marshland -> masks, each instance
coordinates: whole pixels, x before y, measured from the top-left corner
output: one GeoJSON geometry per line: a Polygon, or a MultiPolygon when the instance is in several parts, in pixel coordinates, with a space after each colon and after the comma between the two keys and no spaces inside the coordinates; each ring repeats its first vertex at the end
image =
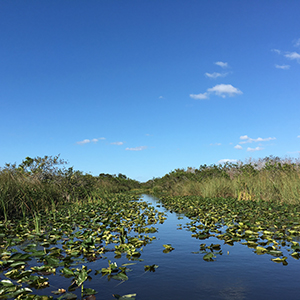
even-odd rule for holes
{"type": "Polygon", "coordinates": [[[176,169],[161,178],[155,178],[144,183],[133,180],[123,175],[101,174],[94,176],[66,167],[66,162],[58,156],[26,157],[20,165],[7,164],[0,169],[0,299],[181,299],[185,298],[196,299],[292,299],[298,296],[300,245],[300,163],[297,159],[273,157],[219,165],[202,165],[198,168],[176,169]]]}

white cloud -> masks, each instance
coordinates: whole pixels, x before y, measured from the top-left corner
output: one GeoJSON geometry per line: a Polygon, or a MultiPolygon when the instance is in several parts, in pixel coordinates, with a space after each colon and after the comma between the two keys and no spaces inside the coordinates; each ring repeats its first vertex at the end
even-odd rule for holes
{"type": "Polygon", "coordinates": [[[277,65],[276,63],[275,67],[279,69],[289,69],[290,67],[290,65],[277,65]]]}
{"type": "Polygon", "coordinates": [[[273,137],[265,138],[264,139],[259,137],[259,138],[252,140],[255,142],[261,142],[275,140],[276,138],[275,137],[271,138],[273,137]]]}
{"type": "Polygon", "coordinates": [[[234,146],[235,149],[239,149],[239,150],[243,149],[242,146],[238,145],[234,146]]]}
{"type": "Polygon", "coordinates": [[[246,140],[250,139],[248,135],[242,135],[241,137],[240,135],[240,140],[246,140]]]}
{"type": "Polygon", "coordinates": [[[218,85],[217,85],[212,88],[207,89],[207,90],[209,93],[213,93],[224,98],[227,96],[225,95],[232,96],[237,95],[243,93],[238,89],[229,84],[220,84],[218,85]]]}
{"type": "Polygon", "coordinates": [[[122,145],[125,143],[121,142],[113,142],[110,144],[115,145],[119,145],[117,146],[122,145]]]}
{"type": "Polygon", "coordinates": [[[240,139],[245,140],[246,140],[250,138],[246,135],[242,136],[241,135],[240,139]]]}
{"type": "Polygon", "coordinates": [[[298,60],[296,61],[300,62],[300,54],[296,52],[288,52],[288,53],[284,55],[286,57],[292,60],[298,60]]]}
{"type": "Polygon", "coordinates": [[[233,163],[237,162],[237,160],[235,159],[222,159],[218,161],[219,164],[226,163],[226,162],[233,163]]]}
{"type": "Polygon", "coordinates": [[[190,97],[197,100],[202,100],[210,98],[208,97],[208,93],[201,93],[203,94],[199,93],[201,94],[190,94],[190,97]]]}
{"type": "Polygon", "coordinates": [[[197,100],[209,99],[209,94],[214,94],[218,96],[220,96],[224,98],[227,96],[234,96],[240,94],[244,94],[240,90],[236,88],[229,84],[218,84],[220,85],[215,85],[214,87],[207,89],[207,92],[198,94],[190,94],[190,97],[197,100]]]}
{"type": "Polygon", "coordinates": [[[274,49],[270,50],[278,54],[281,54],[281,51],[277,49],[274,49]]]}
{"type": "Polygon", "coordinates": [[[159,99],[164,99],[164,97],[163,96],[159,96],[159,99]]]}
{"type": "Polygon", "coordinates": [[[212,73],[205,73],[205,77],[206,76],[209,78],[215,79],[219,77],[224,77],[229,73],[219,73],[216,72],[212,73]]]}
{"type": "Polygon", "coordinates": [[[127,148],[124,150],[131,151],[141,151],[146,149],[148,147],[144,146],[138,146],[140,147],[131,148],[127,148]]]}
{"type": "Polygon", "coordinates": [[[217,62],[215,62],[215,64],[223,68],[227,68],[228,67],[228,63],[227,62],[223,62],[219,61],[217,62]]]}
{"type": "Polygon", "coordinates": [[[294,42],[294,46],[297,47],[299,47],[300,45],[300,38],[298,39],[296,39],[292,42],[294,42]]]}
{"type": "Polygon", "coordinates": [[[213,143],[215,144],[211,143],[210,146],[221,146],[221,143],[213,143]]]}
{"type": "Polygon", "coordinates": [[[77,144],[83,145],[84,144],[92,142],[88,139],[85,139],[85,140],[77,142],[77,144]]]}
{"type": "Polygon", "coordinates": [[[264,149],[264,148],[259,147],[253,148],[248,147],[247,150],[249,152],[260,151],[264,149]]]}
{"type": "Polygon", "coordinates": [[[297,138],[300,138],[300,135],[298,135],[297,138]]]}
{"type": "Polygon", "coordinates": [[[100,140],[105,140],[105,138],[103,137],[99,138],[95,138],[90,140],[91,139],[85,139],[81,141],[77,142],[76,143],[80,145],[81,145],[93,142],[94,143],[98,142],[100,140]]]}
{"type": "Polygon", "coordinates": [[[261,138],[259,137],[255,139],[251,138],[246,135],[242,136],[240,138],[242,141],[238,144],[242,144],[256,142],[262,142],[274,140],[276,139],[275,137],[261,138]]]}

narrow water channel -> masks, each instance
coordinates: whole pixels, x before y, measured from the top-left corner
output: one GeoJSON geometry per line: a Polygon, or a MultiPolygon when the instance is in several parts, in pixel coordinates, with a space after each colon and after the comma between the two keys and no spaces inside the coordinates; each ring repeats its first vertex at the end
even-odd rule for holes
{"type": "MultiPolygon", "coordinates": [[[[137,293],[136,300],[164,299],[168,300],[205,299],[300,299],[299,291],[300,283],[300,261],[290,258],[287,266],[272,262],[270,255],[256,255],[254,250],[238,243],[231,246],[214,237],[202,241],[191,236],[192,232],[184,226],[192,220],[166,210],[158,199],[144,194],[141,200],[147,202],[157,210],[165,213],[167,218],[163,224],[155,224],[154,227],[158,228],[158,232],[149,235],[157,238],[144,247],[141,253],[140,260],[129,262],[135,264],[128,266],[133,270],[127,273],[128,281],[108,280],[107,276],[95,275],[95,271],[108,266],[108,260],[117,263],[118,267],[129,261],[123,256],[117,260],[113,251],[105,253],[106,257],[84,265],[93,270],[91,280],[84,283],[84,288],[92,288],[99,292],[95,295],[97,300],[113,300],[112,294],[123,295],[137,293]],[[215,261],[207,261],[203,259],[204,254],[199,252],[202,243],[207,245],[216,244],[221,244],[222,255],[216,255],[215,261]],[[155,272],[144,272],[145,265],[159,265],[155,272]],[[175,249],[168,253],[164,253],[164,244],[169,244],[175,249]]],[[[51,289],[53,290],[70,285],[70,280],[57,275],[51,275],[51,289]]],[[[44,291],[42,290],[37,293],[43,295],[44,291]]],[[[76,291],[76,295],[80,295],[80,291],[76,291]]]]}
{"type": "Polygon", "coordinates": [[[167,216],[165,223],[157,225],[158,232],[154,234],[158,239],[145,247],[141,256],[143,265],[150,265],[155,264],[159,266],[155,272],[139,273],[134,271],[131,277],[129,273],[129,280],[115,287],[117,294],[136,293],[139,300],[161,299],[300,299],[299,291],[300,281],[299,273],[300,269],[299,261],[290,258],[288,266],[272,262],[269,255],[256,255],[252,249],[238,243],[233,246],[223,245],[223,241],[213,237],[206,240],[199,240],[191,237],[192,233],[184,228],[185,223],[191,222],[188,218],[165,210],[158,200],[153,197],[144,195],[143,200],[154,206],[157,210],[165,212],[167,216]],[[217,255],[216,260],[211,262],[203,261],[203,254],[194,254],[202,243],[211,244],[221,244],[223,255],[217,255]],[[171,244],[175,249],[168,253],[163,253],[163,244],[171,244]]]}

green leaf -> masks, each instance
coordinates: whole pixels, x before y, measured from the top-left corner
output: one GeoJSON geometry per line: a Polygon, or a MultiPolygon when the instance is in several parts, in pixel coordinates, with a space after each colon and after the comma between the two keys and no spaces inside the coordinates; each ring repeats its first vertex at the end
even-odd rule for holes
{"type": "Polygon", "coordinates": [[[135,265],[137,263],[126,263],[122,264],[122,266],[126,266],[135,265]]]}
{"type": "Polygon", "coordinates": [[[36,257],[41,257],[46,255],[47,254],[43,251],[41,250],[39,251],[35,251],[31,252],[31,256],[36,257]]]}
{"type": "Polygon", "coordinates": [[[58,298],[60,300],[64,299],[68,300],[77,299],[77,296],[75,294],[71,293],[67,293],[63,295],[58,298]]]}
{"type": "Polygon", "coordinates": [[[25,295],[32,292],[32,290],[28,288],[21,288],[16,291],[11,293],[6,294],[5,297],[8,298],[16,298],[20,295],[25,295]]]}
{"type": "Polygon", "coordinates": [[[125,281],[128,280],[128,276],[125,274],[121,272],[122,273],[115,274],[117,275],[112,275],[111,278],[117,280],[125,281]]]}
{"type": "Polygon", "coordinates": [[[94,295],[98,293],[98,292],[93,289],[89,288],[84,288],[83,290],[83,294],[86,296],[90,295],[94,295]]]}
{"type": "Polygon", "coordinates": [[[203,260],[208,261],[213,261],[213,258],[217,257],[213,254],[215,253],[210,252],[212,253],[209,253],[205,255],[204,254],[203,260]]]}
{"type": "Polygon", "coordinates": [[[77,273],[77,277],[75,281],[78,286],[80,286],[84,283],[83,282],[87,280],[88,276],[87,268],[84,266],[83,265],[81,270],[76,272],[77,273]]]}
{"type": "Polygon", "coordinates": [[[70,277],[74,276],[74,272],[70,269],[65,267],[59,271],[62,273],[63,273],[63,275],[67,276],[65,277],[70,277]]]}
{"type": "Polygon", "coordinates": [[[154,264],[152,265],[146,265],[145,264],[144,269],[147,273],[147,271],[154,272],[155,272],[155,268],[156,270],[159,266],[154,264]]]}
{"type": "Polygon", "coordinates": [[[12,263],[10,266],[10,267],[15,268],[17,268],[26,264],[27,263],[23,262],[17,261],[19,262],[12,263]]]}
{"type": "Polygon", "coordinates": [[[14,286],[14,284],[9,280],[1,280],[0,285],[7,287],[10,286],[14,286]]]}
{"type": "Polygon", "coordinates": [[[280,257],[271,259],[273,262],[280,263],[286,261],[287,257],[279,258],[280,257]]]}
{"type": "Polygon", "coordinates": [[[113,294],[113,295],[116,299],[123,300],[132,299],[130,300],[135,300],[135,298],[136,294],[129,294],[121,296],[117,294],[113,294]]]}
{"type": "Polygon", "coordinates": [[[57,258],[52,257],[48,256],[46,258],[45,256],[45,261],[46,261],[48,265],[55,266],[56,266],[56,267],[60,265],[60,260],[57,258]]]}

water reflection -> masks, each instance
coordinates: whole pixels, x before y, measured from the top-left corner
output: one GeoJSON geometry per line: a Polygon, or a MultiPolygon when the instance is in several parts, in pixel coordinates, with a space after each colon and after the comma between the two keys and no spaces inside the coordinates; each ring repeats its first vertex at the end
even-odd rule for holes
{"type": "Polygon", "coordinates": [[[214,237],[204,240],[199,240],[191,237],[191,232],[185,230],[184,225],[191,221],[182,215],[168,212],[161,204],[158,199],[145,195],[142,199],[167,214],[167,219],[163,225],[159,225],[159,231],[155,234],[157,240],[146,247],[142,256],[145,260],[149,260],[159,265],[155,277],[151,278],[151,283],[155,287],[155,291],[146,288],[147,292],[142,294],[141,299],[256,299],[298,299],[298,288],[300,281],[298,277],[299,261],[289,258],[289,266],[285,267],[281,264],[272,263],[269,255],[256,255],[252,249],[238,243],[231,246],[214,237]],[[201,243],[208,245],[215,243],[221,244],[223,255],[218,255],[216,261],[210,262],[203,261],[203,255],[191,254],[198,251],[201,243]],[[164,243],[169,243],[176,249],[168,254],[162,253],[164,243]]]}
{"type": "MultiPolygon", "coordinates": [[[[160,212],[164,212],[168,216],[163,224],[153,224],[159,231],[154,233],[149,233],[149,237],[156,236],[155,240],[145,246],[141,252],[140,260],[129,262],[133,264],[128,267],[132,270],[125,273],[128,277],[127,281],[108,280],[108,276],[96,275],[96,271],[107,267],[109,259],[120,267],[129,260],[124,255],[116,257],[114,251],[108,252],[102,257],[93,262],[85,263],[88,269],[92,269],[91,280],[84,283],[84,288],[91,288],[99,292],[95,295],[87,296],[85,300],[106,299],[113,299],[112,294],[126,295],[131,294],[137,294],[136,300],[169,299],[274,299],[298,299],[300,281],[299,274],[299,261],[289,258],[289,264],[286,268],[281,264],[277,264],[270,261],[270,255],[256,255],[253,250],[237,242],[232,246],[212,236],[204,240],[200,240],[192,237],[192,232],[187,230],[185,225],[192,221],[183,215],[167,211],[157,198],[145,195],[141,200],[147,202],[160,212]],[[207,246],[214,244],[221,244],[222,254],[216,255],[215,261],[205,261],[200,250],[203,243],[207,246]],[[165,244],[170,244],[174,250],[164,254],[165,244]],[[156,264],[155,272],[151,272],[144,266],[152,266],[156,264]]],[[[49,275],[51,284],[51,290],[62,288],[71,285],[71,280],[58,275],[49,275]]],[[[37,294],[43,295],[44,293],[41,289],[37,294]]],[[[78,289],[75,294],[81,294],[78,289]]],[[[115,245],[110,245],[113,250],[115,245]]]]}

